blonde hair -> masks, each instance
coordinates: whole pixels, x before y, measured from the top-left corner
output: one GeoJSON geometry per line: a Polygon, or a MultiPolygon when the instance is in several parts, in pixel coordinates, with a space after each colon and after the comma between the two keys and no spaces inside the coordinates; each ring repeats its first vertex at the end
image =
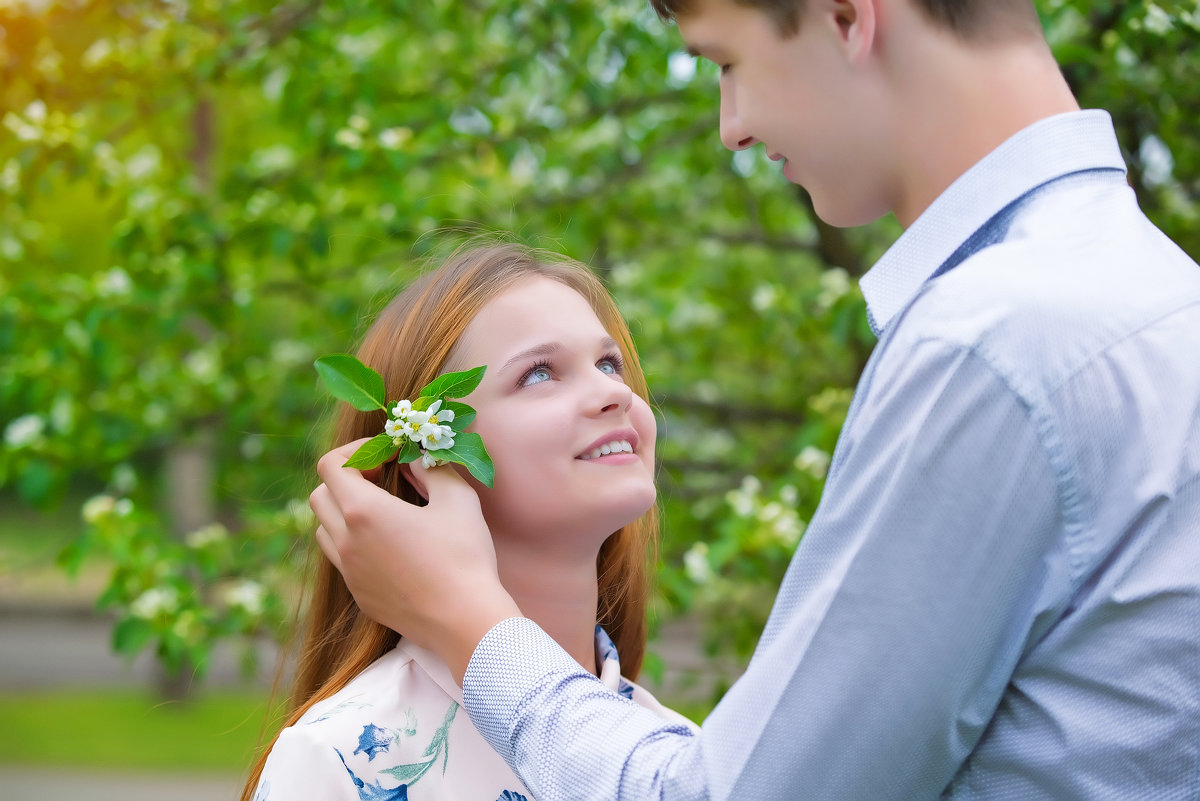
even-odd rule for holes
{"type": "MultiPolygon", "coordinates": [[[[649,402],[644,376],[628,327],[601,281],[585,265],[554,254],[508,243],[461,247],[435,270],[419,277],[390,302],[367,331],[356,356],[383,376],[387,398],[412,397],[439,374],[467,325],[487,302],[522,279],[538,276],[558,281],[583,295],[609,334],[618,342],[625,364],[625,381],[637,395],[649,402]]],[[[362,614],[339,573],[313,544],[316,565],[306,617],[304,638],[290,699],[291,711],[283,727],[293,725],[312,705],[335,694],[364,669],[395,646],[400,635],[362,614]]],[[[654,509],[615,532],[602,545],[597,558],[598,590],[597,621],[604,626],[620,653],[622,672],[631,678],[638,676],[644,655],[651,567],[657,556],[658,510],[654,509]]],[[[385,411],[361,412],[341,403],[332,443],[334,447],[378,433],[384,425],[385,411]]],[[[384,468],[377,482],[390,492],[414,504],[424,503],[393,462],[384,468]]],[[[270,750],[268,746],[256,760],[240,798],[251,800],[270,750]]]]}

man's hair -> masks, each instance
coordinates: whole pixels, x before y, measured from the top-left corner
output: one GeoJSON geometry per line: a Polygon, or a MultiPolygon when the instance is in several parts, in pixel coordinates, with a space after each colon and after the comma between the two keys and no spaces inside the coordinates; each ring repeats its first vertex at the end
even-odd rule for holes
{"type": "MultiPolygon", "coordinates": [[[[1020,32],[1041,31],[1040,23],[1031,0],[910,0],[933,22],[955,33],[965,40],[976,40],[994,38],[1020,32]]],[[[772,20],[781,36],[790,36],[798,31],[806,0],[721,0],[760,11],[772,20]]],[[[695,0],[650,0],[652,7],[664,22],[689,13],[695,4],[695,0]]]]}

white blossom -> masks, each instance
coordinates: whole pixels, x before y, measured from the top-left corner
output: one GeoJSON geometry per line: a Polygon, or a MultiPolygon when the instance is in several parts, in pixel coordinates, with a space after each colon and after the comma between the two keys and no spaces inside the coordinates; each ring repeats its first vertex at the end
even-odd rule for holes
{"type": "Polygon", "coordinates": [[[761,483],[757,477],[751,475],[744,478],[739,488],[728,492],[725,497],[727,501],[733,508],[735,515],[742,517],[748,517],[753,514],[761,487],[761,483]]]}
{"type": "Polygon", "coordinates": [[[816,299],[817,306],[822,310],[826,310],[851,290],[850,274],[840,267],[833,267],[822,272],[819,280],[820,290],[816,299]]]}
{"type": "Polygon", "coordinates": [[[341,128],[335,135],[335,141],[340,145],[349,149],[360,149],[363,144],[362,136],[355,130],[348,128],[341,128]]]}
{"type": "Polygon", "coordinates": [[[413,133],[411,129],[406,127],[392,127],[383,130],[379,133],[378,138],[380,145],[387,149],[395,150],[400,148],[411,138],[413,133]]]}
{"type": "Polygon", "coordinates": [[[226,601],[231,607],[238,608],[251,615],[258,615],[262,613],[266,590],[262,585],[255,581],[247,579],[230,588],[226,596],[226,601]]]}
{"type": "Polygon", "coordinates": [[[212,544],[218,543],[226,539],[228,535],[227,529],[219,523],[214,523],[196,530],[187,535],[185,539],[188,546],[194,549],[199,549],[212,544]]]}
{"type": "Polygon", "coordinates": [[[10,447],[15,449],[34,445],[40,442],[45,428],[45,421],[39,416],[35,414],[27,414],[16,418],[9,423],[4,432],[4,442],[10,447]]]}
{"type": "Polygon", "coordinates": [[[452,422],[455,416],[453,410],[449,409],[441,409],[442,400],[438,400],[429,409],[430,415],[429,422],[435,424],[443,424],[452,422]]]}
{"type": "Polygon", "coordinates": [[[427,423],[422,425],[419,431],[421,446],[427,450],[440,450],[450,448],[454,446],[453,430],[450,426],[427,423]]]}
{"type": "Polygon", "coordinates": [[[154,587],[143,592],[130,604],[130,612],[133,616],[149,620],[156,618],[163,613],[174,611],[178,603],[178,593],[173,588],[165,587],[154,587]]]}
{"type": "Polygon", "coordinates": [[[755,288],[751,298],[751,305],[756,311],[763,312],[775,306],[777,302],[779,294],[779,290],[777,286],[767,283],[763,283],[755,288]]]}
{"type": "Polygon", "coordinates": [[[802,449],[795,459],[794,464],[797,469],[808,474],[817,479],[824,479],[830,463],[830,455],[823,450],[810,445],[802,449]]]}
{"type": "Polygon", "coordinates": [[[421,457],[422,464],[427,468],[436,467],[447,463],[445,460],[438,459],[429,452],[424,452],[421,457]]]}
{"type": "Polygon", "coordinates": [[[392,416],[403,420],[411,413],[412,407],[411,401],[407,400],[401,400],[395,405],[391,411],[392,416]]]}
{"type": "Polygon", "coordinates": [[[115,267],[97,276],[97,293],[103,297],[114,297],[128,295],[132,289],[132,282],[127,272],[119,267],[115,267]]]}
{"type": "Polygon", "coordinates": [[[116,499],[109,495],[101,494],[93,497],[84,503],[81,512],[83,520],[89,524],[94,524],[99,521],[102,517],[112,513],[115,509],[116,499]]]}
{"type": "Polygon", "coordinates": [[[698,542],[686,551],[683,557],[683,561],[686,575],[696,584],[704,584],[710,581],[714,575],[708,559],[708,548],[706,543],[698,542]]]}

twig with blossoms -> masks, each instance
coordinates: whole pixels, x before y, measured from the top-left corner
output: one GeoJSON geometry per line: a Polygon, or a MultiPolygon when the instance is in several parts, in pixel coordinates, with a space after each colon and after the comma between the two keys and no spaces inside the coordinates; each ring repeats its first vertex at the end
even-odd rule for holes
{"type": "Polygon", "coordinates": [[[383,410],[388,413],[383,432],[369,440],[348,459],[344,466],[362,469],[373,468],[394,458],[401,464],[421,459],[425,466],[432,467],[452,462],[465,466],[475,478],[489,488],[494,484],[494,466],[480,436],[464,429],[475,419],[476,411],[468,405],[450,399],[465,397],[478,386],[487,367],[481,366],[470,370],[443,374],[424,387],[416,398],[387,404],[383,379],[379,374],[350,355],[336,354],[317,359],[314,365],[319,375],[334,396],[361,411],[383,410]]]}

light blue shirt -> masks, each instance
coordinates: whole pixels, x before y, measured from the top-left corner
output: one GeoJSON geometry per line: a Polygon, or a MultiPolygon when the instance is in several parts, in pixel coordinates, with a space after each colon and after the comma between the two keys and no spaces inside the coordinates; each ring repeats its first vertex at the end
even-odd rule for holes
{"type": "Polygon", "coordinates": [[[463,681],[466,708],[475,724],[540,800],[575,799],[1031,799],[1118,801],[1200,798],[1200,267],[1141,215],[1107,113],[1089,110],[1043,120],[1011,138],[962,176],[914,223],[861,282],[879,342],[860,381],[832,462],[822,502],[797,550],[751,664],[694,737],[611,695],[527,619],[506,620],[484,636],[463,681]]]}

